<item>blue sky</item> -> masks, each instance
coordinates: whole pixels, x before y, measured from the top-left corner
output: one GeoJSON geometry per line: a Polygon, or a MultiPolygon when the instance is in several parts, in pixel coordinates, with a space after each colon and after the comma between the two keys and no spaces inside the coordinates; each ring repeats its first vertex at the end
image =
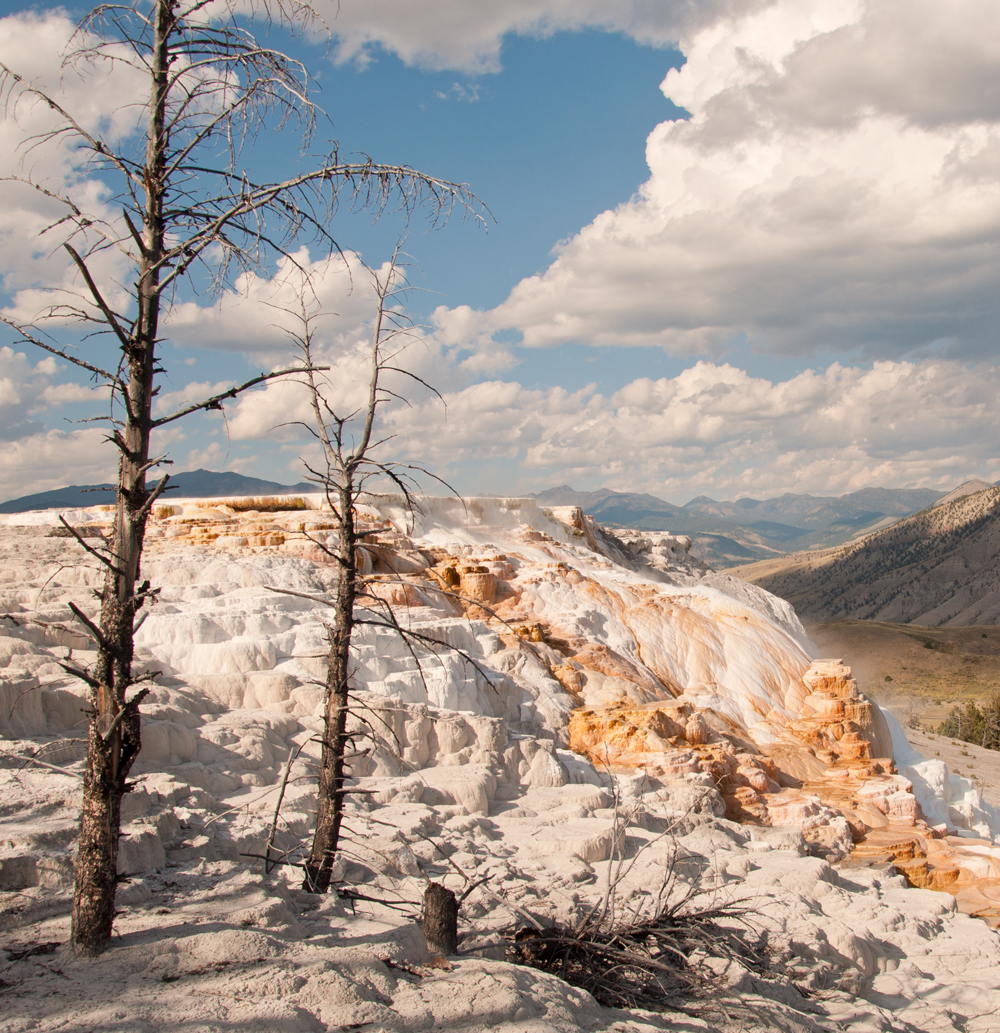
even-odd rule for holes
{"type": "MultiPolygon", "coordinates": [[[[554,242],[573,234],[599,212],[628,200],[648,174],[643,149],[651,126],[682,114],[658,89],[668,69],[684,61],[678,51],[645,47],[623,36],[588,30],[558,33],[546,39],[507,37],[501,50],[502,71],[480,75],[412,69],[380,48],[362,69],[356,62],[321,67],[319,79],[337,137],[348,150],[364,151],[388,163],[401,162],[442,177],[469,183],[496,216],[486,233],[471,224],[452,223],[445,232],[428,231],[419,218],[413,224],[409,245],[424,271],[427,286],[449,303],[489,308],[501,303],[518,280],[546,268],[554,242]]],[[[399,223],[388,217],[374,234],[365,226],[347,224],[344,237],[352,242],[367,240],[384,251],[391,248],[399,223]]]]}
{"type": "MultiPolygon", "coordinates": [[[[546,269],[557,241],[570,237],[597,214],[628,200],[648,175],[644,151],[649,128],[666,119],[686,116],[658,88],[669,69],[683,64],[683,55],[674,48],[643,45],[623,35],[589,30],[559,32],[545,39],[508,35],[502,43],[500,71],[481,74],[413,68],[379,46],[369,50],[365,62],[323,60],[321,47],[291,46],[316,71],[317,98],[330,120],[319,130],[337,140],[345,153],[367,154],[381,162],[406,164],[438,177],[468,184],[490,210],[485,227],[458,215],[436,227],[419,211],[408,223],[390,211],[375,223],[368,212],[342,212],[334,229],[342,246],[358,250],[369,264],[380,264],[403,234],[412,260],[409,310],[422,321],[440,304],[488,309],[500,304],[519,280],[546,269]]],[[[614,350],[571,345],[522,355],[518,373],[526,385],[581,387],[597,379],[603,387],[615,388],[639,375],[679,371],[685,365],[660,351],[624,356],[614,350]]],[[[203,354],[198,367],[221,379],[230,356],[213,361],[203,354]]],[[[270,168],[267,137],[257,150],[261,168],[270,168]]]]}
{"type": "MultiPolygon", "coordinates": [[[[341,0],[316,0],[334,30],[331,44],[290,44],[310,64],[340,147],[470,184],[497,218],[487,230],[458,219],[429,232],[419,212],[409,226],[413,316],[422,326],[406,360],[445,395],[447,412],[429,396],[384,414],[395,455],[426,464],[465,491],[516,493],[558,484],[649,491],[680,503],[697,494],[764,497],[791,490],[833,495],[870,485],[948,488],[969,476],[1000,477],[996,326],[1000,324],[1000,60],[988,44],[1000,31],[1000,10],[985,0],[910,3],[771,0],[648,5],[636,0],[498,0],[487,7],[458,0],[341,0]]],[[[30,353],[9,334],[0,337],[0,424],[9,447],[0,459],[0,497],[104,478],[114,463],[91,427],[70,423],[104,405],[70,368],[30,353]]],[[[216,301],[185,296],[167,324],[165,405],[288,362],[272,306],[287,285],[273,263],[216,301]]],[[[301,398],[274,384],[229,408],[226,419],[196,417],[161,440],[180,470],[204,465],[295,482],[309,445],[278,425],[301,414],[301,398]]],[[[404,229],[397,218],[341,213],[334,228],[355,275],[310,249],[331,316],[323,343],[341,403],[351,405],[371,299],[358,258],[377,267],[404,229]]],[[[39,242],[42,209],[10,184],[1,186],[0,261],[7,314],[27,319],[42,303],[37,287],[67,281],[58,250],[39,242]]],[[[42,83],[54,83],[70,23],[58,8],[16,7],[0,23],[0,58],[42,83]]],[[[99,79],[63,85],[67,102],[110,124],[122,124],[124,86],[99,79]]],[[[291,168],[293,140],[264,136],[248,160],[257,173],[291,168]]],[[[55,152],[32,159],[36,171],[85,193],[70,155],[55,152]]],[[[0,129],[8,164],[37,116],[32,112],[0,129]]]]}

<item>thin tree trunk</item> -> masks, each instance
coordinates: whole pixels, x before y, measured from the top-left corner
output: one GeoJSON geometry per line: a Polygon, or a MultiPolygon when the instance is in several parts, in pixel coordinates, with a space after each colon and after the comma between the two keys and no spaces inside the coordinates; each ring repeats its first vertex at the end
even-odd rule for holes
{"type": "Polygon", "coordinates": [[[114,701],[111,693],[104,685],[90,694],[100,712],[91,718],[88,735],[88,749],[79,844],[75,872],[74,904],[72,918],[72,942],[78,954],[95,955],[105,950],[110,941],[114,912],[114,901],[117,871],[118,835],[120,824],[121,781],[119,777],[121,754],[121,735],[114,732],[110,743],[105,743],[100,730],[110,724],[114,715],[114,701]]]}
{"type": "Polygon", "coordinates": [[[318,810],[312,848],[307,862],[303,888],[308,892],[325,893],[329,888],[340,835],[344,804],[344,758],[348,750],[347,722],[349,702],[349,679],[350,645],[354,622],[353,612],[356,593],[356,535],[353,506],[354,491],[352,475],[348,472],[339,489],[339,541],[338,558],[339,572],[334,624],[331,628],[325,703],[324,730],[318,786],[318,810]]]}
{"type": "Polygon", "coordinates": [[[126,779],[141,745],[138,706],[126,703],[126,690],[132,682],[135,614],[145,599],[136,597],[147,514],[146,506],[155,352],[160,301],[159,284],[163,245],[163,194],[167,81],[169,66],[168,41],[174,26],[175,0],[157,0],[155,19],[150,114],[146,161],[146,207],[138,286],[138,314],[125,356],[129,374],[123,429],[114,435],[120,454],[116,512],[111,545],[112,569],[108,569],[103,587],[98,654],[91,697],[91,709],[79,848],[76,861],[72,937],[76,952],[85,955],[98,955],[110,945],[116,885],[121,798],[128,789],[126,779]]]}
{"type": "Polygon", "coordinates": [[[457,953],[457,922],[459,906],[455,893],[439,884],[431,882],[425,892],[423,902],[423,930],[429,951],[437,955],[450,956],[457,953]]]}

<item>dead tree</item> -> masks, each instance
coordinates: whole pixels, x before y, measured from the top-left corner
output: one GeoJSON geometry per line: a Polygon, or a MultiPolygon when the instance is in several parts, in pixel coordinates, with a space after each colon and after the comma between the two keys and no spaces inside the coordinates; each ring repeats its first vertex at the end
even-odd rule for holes
{"type": "Polygon", "coordinates": [[[139,706],[144,690],[131,695],[134,634],[142,607],[155,601],[155,589],[139,578],[146,521],[168,478],[147,489],[148,474],[168,459],[151,451],[151,432],[191,413],[221,408],[228,398],[289,371],[271,372],[158,418],[152,417],[159,363],[160,324],[185,280],[218,292],[237,275],[290,252],[307,233],[332,252],[341,251],[328,226],[341,203],[373,209],[377,216],[394,200],[407,213],[427,203],[435,217],[446,217],[456,204],[480,218],[467,188],[400,166],[342,160],[335,146],[315,164],[280,182],[257,181],[242,166],[241,151],[264,130],[294,125],[310,142],[320,113],[310,98],[311,79],[304,65],[256,40],[252,32],[254,15],[298,29],[315,27],[316,14],[301,0],[273,0],[245,5],[236,0],[130,0],[97,6],[81,21],[64,63],[92,74],[113,74],[118,64],[139,72],[149,86],[133,136],[105,138],[46,91],[0,63],[0,82],[8,116],[16,119],[23,103],[49,107],[56,121],[48,136],[25,141],[29,148],[72,140],[84,173],[99,176],[116,191],[114,202],[99,208],[85,185],[55,189],[27,173],[17,179],[62,206],[63,216],[47,229],[48,239],[64,247],[82,286],[25,324],[3,319],[27,342],[68,361],[111,388],[110,438],[119,453],[115,522],[107,550],[77,540],[106,569],[98,619],[76,613],[98,645],[94,670],[77,672],[89,685],[91,706],[80,843],[76,862],[72,941],[78,953],[95,955],[109,946],[113,921],[121,798],[129,787],[126,779],[141,745],[139,706]],[[114,342],[119,355],[104,362],[80,358],[65,327],[74,321],[114,342]],[[118,304],[116,279],[132,283],[127,304],[118,304]],[[117,269],[104,275],[108,263],[93,260],[103,251],[116,256],[117,269]]]}
{"type": "MultiPolygon", "coordinates": [[[[306,463],[310,478],[322,487],[331,510],[338,540],[334,549],[320,540],[315,543],[333,559],[337,570],[336,594],[331,602],[335,617],[328,630],[330,643],[325,689],[324,728],[318,785],[318,810],[311,851],[305,865],[304,889],[324,894],[329,888],[342,825],[345,797],[346,759],[351,753],[352,734],[347,730],[350,707],[349,667],[351,638],[356,624],[374,622],[356,617],[355,606],[364,594],[364,581],[356,566],[361,539],[356,524],[356,508],[372,476],[392,483],[412,507],[413,472],[428,473],[419,466],[379,458],[379,448],[388,440],[376,438],[379,407],[390,398],[399,396],[385,384],[386,373],[410,378],[433,391],[423,380],[397,364],[402,339],[414,329],[398,304],[407,287],[401,273],[399,246],[384,272],[370,270],[376,305],[372,325],[366,398],[357,410],[339,416],[330,402],[326,385],[315,362],[315,321],[318,316],[306,278],[299,293],[299,309],[294,313],[299,329],[289,333],[300,353],[312,412],[312,423],[302,425],[320,443],[322,462],[318,468],[306,463]]],[[[401,631],[387,607],[386,625],[401,631]]]]}
{"type": "Polygon", "coordinates": [[[428,948],[432,954],[450,956],[457,953],[457,924],[459,909],[459,903],[454,892],[437,883],[431,882],[426,889],[423,900],[423,930],[428,948]]]}

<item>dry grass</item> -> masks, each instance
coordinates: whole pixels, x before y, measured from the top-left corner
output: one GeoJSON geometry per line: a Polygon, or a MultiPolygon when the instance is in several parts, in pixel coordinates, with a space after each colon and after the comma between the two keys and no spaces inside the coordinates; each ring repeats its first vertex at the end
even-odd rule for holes
{"type": "Polygon", "coordinates": [[[841,657],[852,669],[861,689],[882,705],[891,708],[905,725],[912,716],[926,727],[936,728],[952,707],[970,699],[981,701],[1000,685],[1000,626],[937,628],[869,621],[845,620],[808,626],[807,631],[824,656],[841,657]]]}

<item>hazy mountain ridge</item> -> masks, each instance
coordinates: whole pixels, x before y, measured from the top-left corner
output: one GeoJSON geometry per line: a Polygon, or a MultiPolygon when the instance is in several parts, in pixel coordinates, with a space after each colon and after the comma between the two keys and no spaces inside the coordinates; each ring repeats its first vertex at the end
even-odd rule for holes
{"type": "Polygon", "coordinates": [[[860,541],[820,552],[801,553],[740,568],[732,572],[791,602],[804,621],[813,622],[854,619],[917,624],[934,627],[1000,623],[1000,488],[994,486],[922,511],[860,541]]]}
{"type": "MultiPolygon", "coordinates": [[[[302,482],[291,486],[230,472],[213,472],[200,469],[171,475],[167,492],[177,497],[187,496],[208,497],[251,495],[288,494],[318,491],[317,486],[302,482]]],[[[0,514],[18,513],[59,507],[78,508],[114,503],[114,485],[105,483],[98,485],[71,486],[30,495],[0,503],[0,514]]]]}
{"type": "MultiPolygon", "coordinates": [[[[743,499],[718,502],[704,495],[680,507],[651,494],[619,492],[607,488],[583,493],[563,484],[532,496],[543,506],[577,505],[602,524],[651,531],[668,531],[692,536],[695,555],[720,568],[777,558],[800,550],[836,546],[912,511],[917,502],[925,507],[941,497],[941,493],[923,490],[869,488],[836,498],[789,494],[770,500],[743,499]]],[[[304,482],[288,485],[234,473],[195,470],[171,475],[170,490],[172,497],[286,494],[316,491],[316,486],[304,482]]],[[[0,514],[52,508],[76,508],[114,502],[112,484],[76,486],[30,495],[0,504],[0,514]]]]}
{"type": "Polygon", "coordinates": [[[804,549],[834,546],[934,503],[943,493],[926,489],[897,489],[867,488],[835,498],[788,494],[770,500],[744,499],[719,502],[702,495],[680,507],[648,494],[617,492],[610,489],[579,493],[566,484],[531,496],[543,505],[578,505],[600,523],[691,535],[696,553],[711,564],[721,567],[767,559],[804,549]]]}
{"type": "Polygon", "coordinates": [[[746,526],[758,526],[751,521],[773,521],[807,529],[822,529],[839,522],[872,520],[886,516],[905,516],[931,505],[944,493],[927,489],[887,489],[874,487],[836,497],[821,497],[788,493],[773,499],[761,500],[745,498],[734,501],[716,502],[704,495],[688,502],[685,507],[736,521],[746,526]]]}
{"type": "Polygon", "coordinates": [[[648,494],[617,492],[607,488],[592,492],[578,492],[566,484],[531,496],[545,506],[578,505],[599,523],[648,531],[668,531],[692,536],[696,555],[717,567],[725,567],[783,554],[786,550],[759,531],[742,526],[736,522],[675,505],[648,494]]]}
{"type": "MultiPolygon", "coordinates": [[[[587,513],[605,523],[619,523],[615,515],[620,515],[632,521],[657,517],[682,519],[687,515],[684,509],[650,494],[618,492],[610,489],[602,489],[590,492],[580,492],[567,485],[561,485],[530,496],[535,498],[542,506],[578,505],[587,513]]],[[[670,528],[658,527],[651,529],[666,530],[670,528]]]]}

